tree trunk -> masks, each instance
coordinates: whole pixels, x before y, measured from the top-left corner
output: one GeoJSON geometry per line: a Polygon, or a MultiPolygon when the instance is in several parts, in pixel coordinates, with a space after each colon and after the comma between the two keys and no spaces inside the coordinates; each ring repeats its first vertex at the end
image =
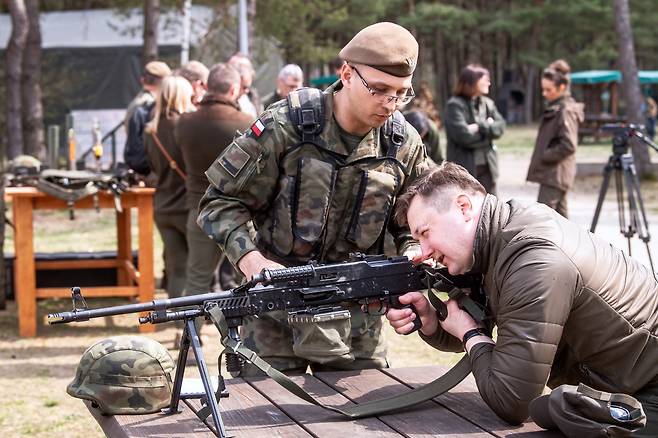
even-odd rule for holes
{"type": "MultiPolygon", "coordinates": [[[[642,96],[639,81],[632,30],[630,21],[629,0],[614,0],[614,7],[616,19],[615,24],[618,39],[619,57],[619,62],[623,76],[622,81],[622,92],[626,105],[626,110],[628,121],[635,124],[644,124],[641,108],[642,104],[642,96]]],[[[651,163],[648,149],[646,145],[638,141],[631,141],[632,149],[638,174],[643,177],[652,173],[651,163]]]]}
{"type": "Polygon", "coordinates": [[[12,23],[12,32],[6,50],[6,121],[8,150],[7,148],[7,156],[10,160],[23,153],[23,137],[21,117],[21,75],[23,54],[28,34],[28,20],[24,0],[9,0],[8,5],[12,23]]]}
{"type": "Polygon", "coordinates": [[[144,14],[143,55],[144,63],[157,59],[158,55],[158,26],[160,11],[160,0],[145,0],[144,5],[144,14]]]}
{"type": "Polygon", "coordinates": [[[25,153],[36,157],[42,161],[46,160],[43,124],[42,96],[40,83],[41,37],[39,18],[39,0],[26,0],[26,7],[29,24],[29,28],[22,66],[22,107],[24,147],[25,153]]]}

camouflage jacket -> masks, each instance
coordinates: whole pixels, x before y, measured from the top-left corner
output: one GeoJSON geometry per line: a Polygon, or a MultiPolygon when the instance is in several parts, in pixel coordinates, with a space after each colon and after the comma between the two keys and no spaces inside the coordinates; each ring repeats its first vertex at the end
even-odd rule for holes
{"type": "Polygon", "coordinates": [[[302,142],[290,119],[287,101],[277,103],[264,112],[245,134],[235,139],[215,161],[206,174],[211,184],[201,201],[198,223],[205,232],[217,242],[233,264],[250,251],[258,249],[267,257],[286,265],[302,264],[312,260],[324,262],[344,260],[350,252],[382,253],[384,232],[388,228],[395,240],[399,252],[403,252],[413,241],[408,230],[394,227],[392,215],[396,196],[415,178],[430,165],[419,134],[407,123],[405,140],[397,155],[398,164],[387,158],[380,142],[380,129],[372,129],[350,154],[339,136],[339,128],[333,114],[333,94],[343,84],[337,83],[324,91],[324,128],[320,136],[325,148],[302,142]],[[255,241],[250,238],[248,221],[252,221],[257,232],[255,241]]]}

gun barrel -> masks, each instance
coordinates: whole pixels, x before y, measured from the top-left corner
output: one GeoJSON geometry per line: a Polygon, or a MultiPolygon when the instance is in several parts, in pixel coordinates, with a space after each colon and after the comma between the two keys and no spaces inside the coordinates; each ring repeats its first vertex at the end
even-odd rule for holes
{"type": "Polygon", "coordinates": [[[94,309],[75,310],[67,312],[52,313],[47,315],[47,321],[50,325],[57,324],[86,321],[90,319],[125,314],[140,313],[163,309],[161,310],[191,306],[200,305],[209,300],[225,298],[233,296],[231,292],[214,292],[209,293],[169,299],[154,300],[150,302],[125,305],[94,309]]]}

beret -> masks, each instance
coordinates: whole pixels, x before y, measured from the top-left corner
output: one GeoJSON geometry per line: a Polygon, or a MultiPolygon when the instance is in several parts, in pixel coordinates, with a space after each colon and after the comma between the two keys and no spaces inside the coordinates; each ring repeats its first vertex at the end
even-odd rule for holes
{"type": "Polygon", "coordinates": [[[366,27],[356,34],[339,53],[339,57],[345,61],[369,66],[389,74],[399,77],[404,77],[412,75],[416,67],[418,54],[418,44],[415,38],[407,29],[394,23],[386,22],[379,22],[366,27]]]}

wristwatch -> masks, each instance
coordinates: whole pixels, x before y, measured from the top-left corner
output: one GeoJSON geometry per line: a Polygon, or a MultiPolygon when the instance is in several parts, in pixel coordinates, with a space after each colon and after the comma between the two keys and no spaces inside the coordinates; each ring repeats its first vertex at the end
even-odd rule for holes
{"type": "Polygon", "coordinates": [[[478,328],[474,328],[467,331],[463,336],[462,341],[465,350],[466,344],[468,340],[474,337],[483,335],[486,336],[490,337],[490,335],[486,329],[479,327],[478,328]]]}

